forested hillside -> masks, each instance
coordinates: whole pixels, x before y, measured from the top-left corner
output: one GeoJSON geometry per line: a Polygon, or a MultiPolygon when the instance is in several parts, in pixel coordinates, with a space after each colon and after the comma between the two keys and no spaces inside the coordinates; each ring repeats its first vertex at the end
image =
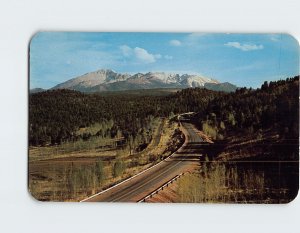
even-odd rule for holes
{"type": "Polygon", "coordinates": [[[127,140],[131,137],[143,136],[147,135],[152,119],[156,117],[166,117],[178,113],[190,111],[198,111],[206,107],[213,98],[224,95],[224,93],[211,91],[199,88],[191,88],[182,90],[168,96],[138,96],[124,93],[112,95],[104,96],[97,94],[84,94],[76,91],[66,90],[55,90],[31,94],[30,93],[29,113],[29,145],[36,145],[59,144],[65,141],[76,140],[80,138],[88,139],[91,135],[89,134],[79,135],[75,133],[80,129],[98,123],[105,125],[104,130],[95,133],[102,136],[107,136],[114,138],[118,132],[127,140]]]}
{"type": "Polygon", "coordinates": [[[278,131],[281,137],[298,139],[299,135],[299,76],[274,82],[264,82],[260,89],[255,90],[244,88],[239,89],[235,93],[231,93],[217,97],[210,102],[207,108],[202,108],[197,115],[196,118],[197,123],[204,129],[211,132],[216,138],[218,137],[223,138],[229,131],[238,132],[249,133],[249,134],[271,128],[278,131]]]}

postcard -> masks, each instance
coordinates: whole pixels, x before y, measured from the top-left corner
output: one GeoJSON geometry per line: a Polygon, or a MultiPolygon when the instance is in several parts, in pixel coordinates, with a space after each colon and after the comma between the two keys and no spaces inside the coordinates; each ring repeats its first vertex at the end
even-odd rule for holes
{"type": "Polygon", "coordinates": [[[75,202],[198,203],[289,203],[297,196],[299,185],[299,43],[290,34],[183,33],[121,32],[39,32],[33,36],[29,46],[29,69],[28,176],[28,188],[31,195],[39,201],[75,202]]]}

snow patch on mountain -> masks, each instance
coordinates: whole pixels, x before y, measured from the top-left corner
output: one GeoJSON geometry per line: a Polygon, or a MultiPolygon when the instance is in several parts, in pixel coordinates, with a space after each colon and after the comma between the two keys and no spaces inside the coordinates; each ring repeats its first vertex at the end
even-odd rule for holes
{"type": "Polygon", "coordinates": [[[69,89],[81,91],[85,92],[100,91],[130,90],[135,89],[142,89],[165,88],[176,88],[203,87],[207,84],[220,84],[217,80],[206,77],[200,75],[190,74],[181,74],[175,73],[159,72],[137,73],[132,75],[128,74],[121,74],[109,69],[103,69],[93,72],[87,73],[78,77],[71,79],[63,83],[59,84],[51,89],[69,89]]]}

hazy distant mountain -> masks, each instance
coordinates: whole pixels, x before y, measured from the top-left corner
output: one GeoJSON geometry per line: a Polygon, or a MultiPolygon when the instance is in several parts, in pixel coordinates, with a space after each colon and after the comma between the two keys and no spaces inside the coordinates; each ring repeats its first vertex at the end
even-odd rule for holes
{"type": "Polygon", "coordinates": [[[218,91],[230,92],[234,92],[237,88],[238,87],[230,83],[226,82],[224,83],[217,83],[219,84],[211,83],[205,83],[204,88],[211,90],[218,91]]]}
{"type": "Polygon", "coordinates": [[[30,93],[32,94],[41,92],[46,91],[46,89],[40,88],[32,88],[34,89],[30,89],[30,93]]]}
{"type": "Polygon", "coordinates": [[[214,88],[215,89],[222,90],[223,86],[226,90],[225,91],[236,89],[234,85],[228,83],[224,84],[220,83],[216,80],[198,75],[194,75],[184,74],[183,75],[172,73],[159,72],[137,73],[133,75],[117,73],[111,70],[107,69],[104,69],[89,73],[69,80],[63,83],[59,84],[51,89],[70,89],[85,92],[96,92],[113,91],[134,90],[145,89],[168,88],[178,88],[180,89],[192,87],[205,87],[208,89],[214,88]]]}
{"type": "Polygon", "coordinates": [[[119,74],[111,70],[107,69],[104,69],[88,73],[83,75],[69,80],[63,83],[59,84],[52,88],[53,89],[70,89],[84,92],[88,92],[92,91],[90,89],[96,86],[103,84],[108,84],[116,82],[124,81],[130,77],[130,75],[126,74],[119,74]]]}

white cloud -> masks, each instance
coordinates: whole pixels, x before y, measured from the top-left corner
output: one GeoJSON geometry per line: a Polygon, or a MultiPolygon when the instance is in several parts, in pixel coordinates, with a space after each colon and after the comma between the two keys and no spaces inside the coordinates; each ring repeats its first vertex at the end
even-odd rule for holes
{"type": "Polygon", "coordinates": [[[162,58],[162,55],[160,54],[152,54],[150,53],[146,50],[142,48],[138,47],[132,48],[126,45],[123,45],[119,47],[122,53],[125,57],[131,57],[138,61],[138,62],[147,63],[153,63],[157,61],[155,60],[162,58]]]}
{"type": "Polygon", "coordinates": [[[263,45],[247,44],[242,44],[238,42],[229,42],[223,45],[230,47],[233,47],[237,49],[239,49],[243,51],[245,51],[260,50],[264,48],[264,46],[263,45]]]}
{"type": "Polygon", "coordinates": [[[280,39],[280,34],[271,34],[270,36],[270,40],[275,41],[273,42],[278,42],[280,39]]]}
{"type": "Polygon", "coordinates": [[[190,33],[188,36],[189,39],[198,39],[208,34],[206,33],[201,32],[197,32],[195,33],[190,33]]]}
{"type": "Polygon", "coordinates": [[[162,57],[162,55],[160,54],[156,54],[153,56],[157,59],[163,58],[162,57]]]}
{"type": "Polygon", "coordinates": [[[208,34],[204,33],[199,33],[200,32],[196,33],[192,33],[187,35],[185,40],[185,44],[192,46],[199,44],[199,40],[200,41],[208,34]]]}
{"type": "Polygon", "coordinates": [[[135,47],[134,50],[135,57],[140,61],[146,63],[154,63],[156,60],[155,55],[148,53],[148,51],[144,49],[139,47],[135,47]]]}
{"type": "Polygon", "coordinates": [[[122,45],[121,47],[120,45],[120,49],[125,57],[127,57],[131,56],[133,52],[131,48],[130,47],[126,45],[122,45]]]}
{"type": "Polygon", "coordinates": [[[178,40],[171,40],[169,43],[170,45],[175,46],[181,46],[182,43],[178,40]]]}
{"type": "Polygon", "coordinates": [[[164,58],[168,60],[172,60],[173,58],[173,57],[169,55],[165,55],[164,58]]]}

